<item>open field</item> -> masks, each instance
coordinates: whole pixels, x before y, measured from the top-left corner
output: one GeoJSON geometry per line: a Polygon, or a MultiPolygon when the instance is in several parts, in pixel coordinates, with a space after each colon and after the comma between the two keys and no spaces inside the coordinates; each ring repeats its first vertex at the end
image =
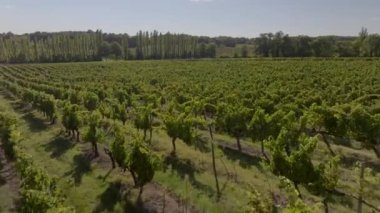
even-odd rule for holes
{"type": "MultiPolygon", "coordinates": [[[[380,134],[380,60],[374,59],[347,59],[242,60],[195,60],[100,62],[78,63],[0,65],[0,111],[6,114],[13,113],[18,121],[17,128],[21,138],[16,142],[32,160],[50,176],[55,179],[63,201],[58,206],[70,207],[70,211],[83,212],[254,212],[261,208],[264,213],[276,208],[280,211],[302,209],[306,212],[357,212],[358,203],[362,203],[363,212],[379,211],[380,205],[380,134]],[[123,135],[123,147],[128,157],[133,156],[128,144],[137,144],[155,161],[144,164],[129,164],[129,160],[123,159],[113,168],[109,155],[104,150],[109,150],[117,160],[116,146],[119,134],[123,135]],[[131,173],[135,170],[139,179],[147,175],[138,168],[148,171],[152,163],[155,174],[141,185],[135,183],[131,173]],[[291,186],[284,187],[284,177],[289,181],[291,186]],[[359,164],[364,162],[362,178],[359,164]],[[92,128],[96,130],[96,137],[91,137],[92,128]],[[316,208],[305,210],[304,205],[316,208]],[[215,182],[215,173],[218,181],[218,190],[215,182]],[[251,196],[254,191],[260,196],[251,196]],[[94,151],[95,142],[98,152],[94,151]]],[[[16,171],[15,160],[4,158],[2,145],[0,160],[0,212],[15,211],[24,195],[16,192],[22,187],[23,178],[16,171]],[[14,178],[8,178],[11,171],[14,178]]],[[[146,162],[140,159],[136,162],[146,162]]]]}

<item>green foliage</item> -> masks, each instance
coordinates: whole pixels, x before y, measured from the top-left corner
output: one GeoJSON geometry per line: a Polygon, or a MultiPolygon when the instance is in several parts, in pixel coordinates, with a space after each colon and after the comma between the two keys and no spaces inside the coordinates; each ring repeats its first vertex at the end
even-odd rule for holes
{"type": "Polygon", "coordinates": [[[20,212],[27,213],[41,212],[42,213],[49,212],[53,211],[50,209],[55,209],[61,202],[62,201],[58,198],[53,196],[51,196],[51,194],[44,191],[34,190],[23,190],[22,192],[21,190],[22,202],[22,206],[20,212]]]}
{"type": "Polygon", "coordinates": [[[308,125],[310,125],[310,127],[318,129],[319,131],[324,130],[328,134],[336,136],[346,136],[347,134],[349,121],[348,120],[348,116],[341,112],[339,112],[324,105],[320,106],[313,104],[306,113],[305,117],[306,117],[308,125]]]}
{"type": "Polygon", "coordinates": [[[317,176],[315,170],[314,166],[311,160],[311,155],[315,148],[318,141],[314,138],[309,138],[303,134],[294,138],[294,132],[288,130],[284,128],[280,133],[276,140],[270,141],[269,148],[271,151],[272,159],[270,163],[270,168],[276,175],[283,176],[296,183],[302,183],[307,184],[315,181],[317,176]],[[296,145],[290,150],[286,147],[292,144],[296,145]]]}
{"type": "Polygon", "coordinates": [[[138,138],[134,138],[134,140],[127,149],[127,155],[125,163],[129,171],[135,174],[135,185],[142,187],[153,179],[158,158],[149,150],[146,146],[143,141],[138,138]]]}
{"type": "Polygon", "coordinates": [[[115,126],[115,136],[114,142],[113,142],[111,147],[111,151],[116,162],[117,162],[118,166],[122,168],[126,168],[125,161],[126,161],[127,153],[126,151],[125,136],[120,127],[115,126]]]}
{"type": "Polygon", "coordinates": [[[87,93],[87,94],[84,101],[84,106],[90,111],[95,111],[93,110],[97,109],[99,103],[99,99],[97,95],[94,93],[87,93]]]}
{"type": "Polygon", "coordinates": [[[135,185],[141,187],[152,180],[155,172],[154,171],[157,165],[158,159],[149,149],[140,138],[138,135],[132,133],[129,138],[131,138],[129,142],[126,142],[126,136],[121,127],[115,127],[115,138],[113,143],[111,149],[112,154],[119,167],[130,172],[134,180],[135,185]]]}
{"type": "Polygon", "coordinates": [[[115,104],[113,105],[114,119],[119,119],[124,125],[129,117],[129,113],[127,107],[128,107],[126,103],[121,103],[119,104],[115,104]]]}
{"type": "Polygon", "coordinates": [[[98,109],[100,113],[101,113],[103,117],[111,118],[112,114],[112,108],[107,104],[103,102],[99,105],[98,109]]]}
{"type": "MultiPolygon", "coordinates": [[[[324,60],[320,59],[306,60],[266,60],[243,60],[191,61],[164,61],[92,63],[7,65],[0,66],[0,82],[4,90],[17,98],[23,98],[27,106],[31,105],[47,116],[62,113],[62,124],[73,133],[83,128],[85,141],[98,142],[102,127],[112,142],[111,151],[121,168],[129,171],[135,175],[137,185],[142,185],[152,178],[152,154],[141,139],[133,136],[130,131],[123,131],[131,125],[115,128],[115,135],[108,134],[112,129],[112,124],[120,124],[118,120],[125,122],[131,117],[136,128],[151,130],[153,121],[162,123],[168,135],[174,140],[181,139],[188,144],[195,142],[197,130],[205,130],[205,120],[212,125],[215,118],[216,130],[215,140],[228,140],[224,133],[242,139],[249,137],[256,141],[265,141],[270,151],[268,155],[271,160],[270,167],[274,174],[288,178],[293,183],[300,184],[311,193],[329,201],[330,192],[336,188],[340,171],[337,165],[346,165],[351,157],[362,157],[362,151],[344,147],[340,151],[346,155],[343,164],[334,159],[327,159],[318,152],[313,153],[317,142],[315,138],[307,137],[315,134],[311,129],[327,133],[332,143],[339,139],[350,140],[355,149],[359,141],[365,148],[376,149],[379,142],[378,89],[377,82],[379,74],[375,67],[379,66],[379,60],[347,59],[324,60]],[[90,98],[95,96],[99,97],[94,105],[90,98]],[[86,105],[88,110],[95,109],[93,113],[86,111],[86,105]],[[146,164],[147,171],[140,169],[146,164]],[[206,117],[202,122],[198,121],[202,117],[206,117]],[[154,120],[152,115],[158,115],[154,120]]],[[[6,121],[0,120],[3,137],[16,147],[20,138],[12,125],[5,125],[6,121]]],[[[38,180],[31,178],[28,182],[44,182],[39,173],[32,169],[31,172],[38,180]]],[[[239,167],[236,171],[244,184],[250,178],[243,176],[239,167]]],[[[203,172],[194,178],[204,181],[203,173],[208,179],[209,171],[203,172]]],[[[248,155],[257,145],[246,144],[248,155]]],[[[284,54],[281,49],[275,48],[269,54],[284,54]]],[[[255,165],[249,165],[250,171],[244,170],[244,175],[255,170],[255,165]]],[[[242,166],[244,158],[239,154],[237,159],[242,166]]],[[[253,206],[262,206],[253,197],[253,206]]],[[[285,36],[278,34],[276,39],[281,38],[286,40],[285,36]]],[[[376,184],[371,184],[368,188],[372,187],[376,192],[376,184]]],[[[293,206],[304,205],[294,202],[293,206]]],[[[372,161],[372,156],[364,156],[372,161]]],[[[273,177],[263,172],[266,177],[273,177]]],[[[305,199],[310,199],[308,192],[305,199]]],[[[223,162],[229,166],[231,162],[223,162]]],[[[335,205],[341,207],[341,202],[335,205]]]]}
{"type": "Polygon", "coordinates": [[[330,57],[334,56],[336,49],[335,51],[336,46],[335,42],[336,42],[334,38],[332,37],[320,37],[316,39],[311,43],[311,46],[313,50],[314,55],[317,57],[330,57]]]}
{"type": "Polygon", "coordinates": [[[64,208],[66,207],[62,207],[63,200],[56,186],[56,180],[48,175],[46,171],[39,167],[32,161],[31,157],[26,154],[20,146],[18,142],[20,139],[20,134],[17,130],[16,122],[17,124],[17,119],[6,112],[0,112],[0,125],[1,127],[0,132],[3,136],[1,142],[8,147],[5,150],[7,154],[11,154],[16,160],[16,167],[21,179],[20,187],[21,203],[20,212],[46,212],[57,207],[64,208]]]}
{"type": "Polygon", "coordinates": [[[15,147],[20,139],[20,133],[16,131],[17,125],[17,121],[16,117],[12,114],[4,113],[6,112],[1,112],[0,115],[0,130],[1,140],[3,144],[4,151],[8,158],[13,159],[15,158],[15,147]]]}
{"type": "Polygon", "coordinates": [[[264,140],[268,138],[270,134],[270,132],[269,132],[271,127],[270,122],[270,116],[266,114],[265,114],[264,110],[260,109],[257,109],[248,125],[248,129],[250,137],[254,140],[260,141],[264,140]]]}
{"type": "Polygon", "coordinates": [[[318,179],[317,181],[311,184],[312,189],[315,193],[320,195],[321,194],[325,196],[326,197],[328,197],[330,192],[334,191],[336,189],[339,179],[340,174],[339,171],[339,164],[340,160],[339,156],[336,156],[324,162],[321,162],[316,170],[318,179]]]}
{"type": "Polygon", "coordinates": [[[379,187],[380,178],[380,174],[375,172],[374,170],[368,167],[366,167],[365,163],[361,162],[357,162],[354,166],[353,170],[356,175],[355,179],[355,183],[353,187],[353,193],[356,195],[363,197],[363,199],[372,199],[374,196],[373,191],[378,189],[379,187]],[[363,176],[361,179],[361,170],[362,165],[364,166],[363,176]]]}
{"type": "MultiPolygon", "coordinates": [[[[380,136],[380,115],[372,115],[368,112],[360,105],[353,109],[350,115],[350,131],[353,137],[357,140],[363,142],[363,147],[369,148],[376,149],[375,146],[380,144],[379,140],[380,136]]],[[[380,156],[377,152],[378,158],[380,156]]]]}
{"type": "Polygon", "coordinates": [[[248,197],[249,201],[245,207],[244,210],[244,212],[249,213],[255,212],[256,213],[269,213],[273,212],[273,206],[272,201],[265,196],[263,195],[259,192],[257,190],[251,189],[248,193],[248,197]]]}
{"type": "Polygon", "coordinates": [[[101,129],[99,126],[100,124],[101,116],[99,112],[95,111],[96,112],[92,112],[89,119],[89,123],[88,125],[89,127],[87,131],[84,136],[84,139],[92,144],[95,155],[95,156],[99,156],[97,144],[101,139],[103,136],[101,129]]]}
{"type": "Polygon", "coordinates": [[[221,129],[228,133],[231,136],[236,138],[237,140],[237,144],[239,151],[241,151],[240,138],[246,135],[247,135],[247,124],[249,121],[251,114],[251,110],[241,105],[235,105],[237,104],[230,105],[223,103],[219,105],[218,104],[217,110],[216,127],[221,129]]]}
{"type": "Polygon", "coordinates": [[[69,95],[70,93],[69,99],[71,104],[81,105],[83,102],[83,96],[82,92],[76,91],[70,91],[69,95]]]}
{"type": "Polygon", "coordinates": [[[284,177],[280,177],[280,187],[284,189],[287,195],[288,202],[287,206],[283,209],[283,212],[290,213],[309,213],[320,212],[321,206],[321,204],[319,203],[313,205],[307,204],[301,199],[299,197],[299,193],[294,186],[294,184],[288,179],[284,177]]]}
{"type": "Polygon", "coordinates": [[[33,90],[27,89],[25,90],[24,90],[22,95],[24,104],[25,103],[30,103],[36,107],[36,109],[43,113],[52,123],[54,123],[58,112],[56,100],[54,96],[52,95],[47,94],[38,92],[34,92],[33,90]]]}
{"type": "Polygon", "coordinates": [[[166,115],[164,118],[164,123],[166,132],[170,138],[171,137],[174,142],[177,138],[182,140],[184,142],[189,145],[192,143],[195,138],[194,124],[195,120],[193,117],[184,113],[182,113],[178,115],[173,114],[171,115],[166,115]]]}
{"type": "Polygon", "coordinates": [[[31,158],[22,153],[18,155],[17,163],[17,167],[20,172],[21,178],[22,178],[21,187],[26,190],[33,190],[46,191],[53,194],[56,188],[56,181],[49,176],[46,172],[35,165],[34,164],[31,160],[31,158]]]}
{"type": "Polygon", "coordinates": [[[69,105],[64,107],[62,118],[62,122],[64,126],[67,130],[74,130],[78,131],[81,124],[81,117],[79,113],[79,106],[75,105],[69,105]]]}
{"type": "Polygon", "coordinates": [[[0,63],[54,62],[98,61],[104,59],[149,59],[212,58],[216,57],[217,53],[226,49],[232,49],[231,56],[234,51],[237,58],[236,51],[240,51],[242,57],[250,56],[248,46],[253,46],[257,56],[268,57],[329,57],[333,56],[352,57],[364,56],[369,57],[378,57],[380,53],[380,36],[376,34],[369,34],[365,28],[357,38],[332,36],[321,36],[313,38],[306,36],[290,36],[280,31],[275,33],[264,33],[255,39],[241,38],[235,38],[223,36],[213,38],[202,36],[196,36],[168,33],[163,34],[156,31],[150,32],[139,31],[134,37],[126,34],[107,34],[99,30],[83,32],[35,33],[17,35],[10,33],[0,35],[0,63]],[[130,44],[135,48],[129,48],[130,44]]]}
{"type": "Polygon", "coordinates": [[[155,112],[153,108],[153,105],[149,105],[147,106],[138,108],[135,113],[134,124],[137,129],[142,129],[144,132],[144,141],[146,138],[146,131],[152,131],[153,129],[154,116],[155,112]]]}
{"type": "Polygon", "coordinates": [[[23,93],[23,97],[22,99],[24,102],[31,103],[35,100],[35,95],[36,95],[34,91],[32,90],[25,90],[24,95],[23,93]]]}

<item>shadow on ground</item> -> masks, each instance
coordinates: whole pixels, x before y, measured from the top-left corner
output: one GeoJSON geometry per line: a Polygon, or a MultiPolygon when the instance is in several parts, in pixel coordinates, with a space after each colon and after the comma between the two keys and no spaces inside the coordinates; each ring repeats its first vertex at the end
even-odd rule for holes
{"type": "Polygon", "coordinates": [[[6,182],[5,178],[4,178],[0,176],[0,187],[6,184],[6,182]]]}
{"type": "Polygon", "coordinates": [[[133,201],[129,199],[126,199],[126,202],[124,208],[124,212],[128,212],[143,213],[148,213],[155,212],[145,207],[143,202],[141,198],[141,196],[140,196],[135,200],[137,201],[133,201]]]}
{"type": "Polygon", "coordinates": [[[65,173],[64,176],[68,176],[71,175],[74,181],[75,185],[79,185],[81,184],[83,175],[87,173],[91,172],[91,158],[90,158],[84,154],[78,154],[73,157],[73,166],[72,164],[73,169],[65,173]]]}
{"type": "Polygon", "coordinates": [[[22,117],[27,123],[29,127],[32,132],[38,132],[43,131],[47,129],[48,129],[49,125],[43,120],[37,117],[31,112],[27,113],[22,117]]]}
{"type": "Polygon", "coordinates": [[[176,156],[177,155],[169,154],[164,160],[164,172],[166,172],[171,167],[171,171],[176,173],[180,178],[184,179],[187,177],[190,183],[193,187],[202,191],[206,193],[211,197],[214,193],[215,195],[215,190],[211,187],[200,182],[195,178],[195,174],[200,172],[201,171],[197,170],[194,164],[191,160],[187,159],[181,159],[176,156]]]}
{"type": "Polygon", "coordinates": [[[145,207],[140,193],[139,196],[132,192],[139,189],[133,190],[133,187],[123,183],[119,180],[109,184],[109,185],[105,190],[99,197],[99,202],[93,211],[94,213],[107,212],[115,212],[115,210],[119,210],[120,208],[125,212],[147,213],[152,212],[151,209],[145,207]]]}
{"type": "Polygon", "coordinates": [[[209,141],[208,137],[203,136],[199,135],[196,139],[192,144],[192,145],[195,149],[196,150],[197,150],[203,153],[207,153],[211,151],[210,145],[210,141],[209,141]]]}
{"type": "Polygon", "coordinates": [[[262,162],[262,158],[260,157],[249,155],[248,154],[239,152],[238,150],[232,149],[228,147],[224,147],[220,146],[220,147],[223,152],[223,153],[229,160],[234,161],[239,161],[239,165],[244,168],[247,169],[251,168],[251,166],[255,166],[260,169],[262,169],[260,162],[262,162]]]}
{"type": "Polygon", "coordinates": [[[365,167],[369,167],[370,168],[374,171],[378,173],[380,172],[380,161],[376,162],[375,162],[370,158],[364,156],[358,155],[352,155],[346,156],[348,155],[342,155],[341,158],[341,162],[345,168],[350,168],[354,167],[357,162],[365,162],[365,167]]]}
{"type": "Polygon", "coordinates": [[[113,212],[116,204],[122,200],[123,196],[123,191],[125,190],[125,186],[120,182],[122,181],[115,181],[117,182],[110,183],[108,187],[106,189],[99,197],[99,203],[96,207],[93,212],[96,213],[104,212],[105,211],[109,212],[113,212]]]}
{"type": "Polygon", "coordinates": [[[47,144],[43,145],[43,146],[47,152],[51,152],[51,155],[49,155],[53,158],[58,158],[68,151],[70,149],[74,147],[75,145],[75,143],[65,137],[59,136],[55,138],[54,139],[54,140],[47,144]]]}

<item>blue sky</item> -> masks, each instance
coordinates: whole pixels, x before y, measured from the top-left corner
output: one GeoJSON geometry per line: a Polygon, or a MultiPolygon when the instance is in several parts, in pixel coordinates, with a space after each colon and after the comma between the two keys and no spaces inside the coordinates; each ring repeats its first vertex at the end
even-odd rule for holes
{"type": "Polygon", "coordinates": [[[39,31],[53,31],[99,29],[108,32],[135,34],[139,30],[152,30],[156,29],[161,32],[173,32],[214,36],[223,35],[253,37],[265,32],[274,32],[280,30],[291,35],[357,35],[362,26],[367,27],[370,33],[380,33],[380,0],[0,0],[0,32],[8,32],[21,33],[39,31]]]}

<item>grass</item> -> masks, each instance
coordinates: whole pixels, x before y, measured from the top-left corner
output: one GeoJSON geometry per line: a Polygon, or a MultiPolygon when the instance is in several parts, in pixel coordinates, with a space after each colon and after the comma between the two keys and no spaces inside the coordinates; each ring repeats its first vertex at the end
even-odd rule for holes
{"type": "MultiPolygon", "coordinates": [[[[23,136],[22,145],[27,147],[27,151],[37,163],[58,179],[59,187],[67,197],[67,204],[73,205],[78,212],[91,212],[99,206],[99,200],[113,182],[119,179],[127,183],[131,181],[129,175],[122,175],[116,170],[112,171],[105,182],[104,178],[109,170],[92,163],[87,159],[85,154],[90,148],[89,143],[76,143],[61,135],[61,128],[57,125],[51,125],[43,119],[37,111],[24,113],[17,112],[21,121],[20,128],[23,136]]],[[[226,173],[225,169],[238,173],[239,181],[246,182],[253,177],[259,177],[258,180],[265,180],[264,175],[257,170],[241,168],[238,161],[229,161],[226,157],[218,156],[225,163],[226,169],[220,161],[216,163],[223,195],[220,202],[215,202],[215,185],[211,167],[211,155],[191,148],[178,140],[177,145],[178,157],[165,165],[165,169],[156,173],[154,180],[173,193],[182,198],[183,202],[189,206],[194,205],[198,209],[207,212],[221,212],[225,209],[233,209],[238,205],[246,203],[246,184],[240,184],[231,179],[226,173]],[[198,160],[193,162],[193,158],[198,160]]],[[[170,139],[161,131],[154,133],[154,146],[163,157],[169,156],[171,149],[170,139]]],[[[10,102],[0,96],[0,102],[6,104],[10,102]]],[[[258,187],[266,185],[256,181],[258,187]]],[[[12,103],[16,107],[16,102],[12,103]]],[[[264,186],[263,190],[268,189],[264,186]]]]}
{"type": "MultiPolygon", "coordinates": [[[[0,106],[11,110],[15,109],[20,121],[20,129],[23,137],[22,144],[38,165],[46,169],[48,173],[57,178],[59,187],[66,197],[66,204],[74,207],[79,212],[119,212],[141,210],[138,203],[138,190],[131,188],[132,181],[128,173],[124,174],[117,169],[111,170],[109,159],[92,160],[90,152],[91,148],[89,143],[77,143],[61,134],[62,129],[59,124],[51,125],[36,111],[22,111],[15,101],[11,101],[0,95],[0,106]]],[[[153,135],[153,148],[163,159],[163,169],[156,172],[154,179],[164,190],[157,193],[168,193],[180,198],[181,209],[194,207],[200,212],[240,212],[247,201],[247,192],[251,187],[265,194],[271,192],[278,196],[283,198],[284,194],[278,186],[279,179],[269,172],[265,165],[255,157],[245,156],[232,151],[217,149],[217,171],[222,191],[222,195],[217,203],[215,196],[215,183],[212,171],[211,152],[190,147],[181,141],[177,140],[177,157],[170,156],[171,148],[170,138],[161,130],[156,130],[153,135]]],[[[356,157],[354,161],[367,157],[375,165],[380,166],[373,153],[363,150],[357,150],[333,144],[332,148],[346,156],[356,157]]],[[[342,177],[341,186],[355,190],[355,175],[351,168],[342,168],[342,177]]],[[[342,200],[342,198],[337,198],[330,206],[337,212],[351,212],[355,205],[351,200],[342,200]]],[[[3,195],[9,188],[0,185],[0,207],[8,205],[12,202],[11,197],[3,195]]],[[[320,143],[315,156],[316,161],[321,161],[327,153],[324,144],[320,143]]],[[[235,145],[235,140],[229,136],[216,134],[215,139],[224,143],[235,145]]],[[[241,143],[250,148],[259,150],[259,144],[251,142],[245,138],[241,143]]],[[[302,192],[307,200],[314,202],[321,199],[311,195],[303,188],[302,192]]],[[[369,201],[379,204],[380,190],[373,192],[374,198],[369,201]]],[[[203,136],[208,135],[204,132],[200,132],[203,136]]],[[[205,147],[210,145],[206,142],[205,147]]]]}
{"type": "MultiPolygon", "coordinates": [[[[59,135],[61,128],[57,125],[52,126],[42,118],[38,112],[32,111],[25,114],[18,113],[20,122],[19,129],[23,137],[21,142],[22,146],[26,147],[26,152],[31,155],[37,164],[47,170],[49,174],[58,179],[58,186],[67,197],[67,205],[74,206],[77,212],[92,212],[99,203],[98,195],[102,194],[108,186],[108,182],[113,180],[111,179],[104,181],[101,177],[106,174],[104,170],[94,165],[84,156],[83,152],[89,149],[89,144],[76,144],[70,140],[59,135]],[[38,127],[39,131],[35,131],[38,127]]],[[[0,96],[0,104],[9,107],[9,102],[0,96]]],[[[12,102],[12,106],[16,106],[16,102],[12,102]]]]}
{"type": "MultiPolygon", "coordinates": [[[[10,170],[10,166],[6,167],[5,163],[5,156],[1,156],[4,154],[0,152],[0,212],[5,212],[9,210],[10,211],[14,209],[16,205],[15,200],[17,200],[18,194],[17,186],[13,185],[18,183],[13,183],[10,179],[15,178],[15,176],[14,171],[10,170]]],[[[12,110],[12,107],[6,102],[0,101],[0,109],[7,111],[12,110]]]]}
{"type": "MultiPolygon", "coordinates": [[[[166,174],[157,174],[155,178],[159,182],[171,189],[182,197],[188,197],[190,202],[197,206],[201,211],[210,212],[222,212],[226,210],[233,211],[240,207],[244,206],[247,202],[247,191],[251,185],[258,190],[264,192],[269,191],[280,192],[277,186],[278,180],[270,172],[263,170],[261,165],[252,165],[249,167],[241,167],[243,159],[233,161],[219,150],[216,164],[219,181],[222,191],[222,195],[219,202],[215,202],[215,182],[212,170],[212,162],[211,153],[205,153],[198,151],[179,141],[177,143],[177,156],[183,163],[177,163],[177,168],[169,165],[166,174]],[[191,193],[186,194],[186,185],[190,182],[191,193]],[[186,169],[190,163],[191,167],[186,169]]],[[[156,139],[156,145],[160,151],[169,155],[171,148],[170,140],[164,133],[160,132],[154,135],[156,139]]]]}

